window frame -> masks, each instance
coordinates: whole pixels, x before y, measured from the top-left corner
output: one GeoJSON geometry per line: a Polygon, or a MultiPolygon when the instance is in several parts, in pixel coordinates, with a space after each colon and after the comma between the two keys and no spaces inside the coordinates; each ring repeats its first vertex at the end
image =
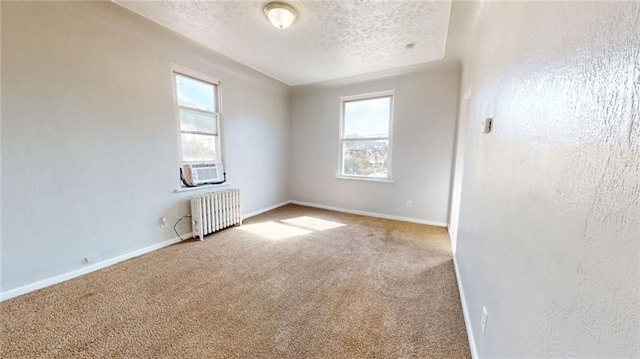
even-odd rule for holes
{"type": "Polygon", "coordinates": [[[212,161],[186,161],[183,156],[182,133],[210,136],[215,137],[215,145],[216,157],[215,161],[223,162],[222,143],[222,131],[221,122],[222,110],[221,87],[222,82],[216,78],[190,69],[176,64],[171,64],[171,77],[174,105],[174,114],[178,144],[178,157],[180,165],[207,162],[212,161]],[[182,107],[179,105],[176,80],[176,74],[196,80],[214,86],[214,101],[215,107],[213,112],[204,111],[187,107],[182,107]],[[216,134],[202,133],[195,131],[182,131],[180,119],[180,109],[182,108],[190,111],[201,112],[208,114],[214,114],[216,123],[216,134]]]}
{"type": "Polygon", "coordinates": [[[341,179],[346,179],[372,181],[379,182],[394,183],[392,175],[393,129],[394,108],[395,108],[394,100],[395,94],[395,89],[340,97],[340,112],[339,135],[339,147],[338,166],[336,174],[336,178],[341,179]],[[372,137],[345,138],[344,132],[345,124],[345,107],[347,102],[351,102],[381,98],[389,97],[390,101],[388,131],[388,137],[380,137],[370,138],[372,137]],[[387,167],[387,177],[374,177],[343,174],[344,162],[344,152],[343,150],[345,141],[384,140],[388,140],[387,167]]]}

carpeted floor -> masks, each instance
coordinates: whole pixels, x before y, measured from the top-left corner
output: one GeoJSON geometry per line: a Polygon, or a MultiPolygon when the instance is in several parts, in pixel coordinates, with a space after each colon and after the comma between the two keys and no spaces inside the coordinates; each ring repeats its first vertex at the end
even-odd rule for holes
{"type": "Polygon", "coordinates": [[[446,229],[288,205],[245,221],[244,226],[231,228],[207,237],[203,242],[189,240],[63,283],[0,303],[0,358],[383,358],[469,358],[470,354],[457,289],[448,236],[446,229]]]}

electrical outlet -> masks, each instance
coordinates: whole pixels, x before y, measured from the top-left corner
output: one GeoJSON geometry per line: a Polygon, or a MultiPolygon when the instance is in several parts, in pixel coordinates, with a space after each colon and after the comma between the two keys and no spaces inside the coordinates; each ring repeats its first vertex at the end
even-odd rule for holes
{"type": "Polygon", "coordinates": [[[87,264],[94,261],[94,256],[93,256],[89,255],[91,256],[87,256],[83,258],[82,257],[81,263],[83,264],[87,264]]]}
{"type": "Polygon", "coordinates": [[[406,206],[407,208],[411,208],[412,206],[412,202],[411,200],[407,200],[406,202],[406,206]]]}
{"type": "Polygon", "coordinates": [[[483,335],[486,331],[486,326],[487,322],[488,312],[485,306],[483,306],[482,311],[481,321],[480,323],[483,335]]]}
{"type": "Polygon", "coordinates": [[[163,217],[160,218],[159,223],[160,227],[162,228],[166,227],[168,222],[167,218],[163,216],[163,217]]]}

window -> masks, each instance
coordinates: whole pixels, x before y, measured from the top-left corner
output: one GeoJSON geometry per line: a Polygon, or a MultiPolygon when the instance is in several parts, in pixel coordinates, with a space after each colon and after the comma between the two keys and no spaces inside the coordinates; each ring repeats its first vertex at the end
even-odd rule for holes
{"type": "Polygon", "coordinates": [[[391,137],[392,123],[393,91],[340,98],[342,103],[340,141],[340,177],[386,180],[391,179],[391,137]]]}
{"type": "Polygon", "coordinates": [[[176,115],[179,119],[181,158],[182,162],[221,161],[221,150],[219,134],[219,81],[183,68],[173,66],[173,76],[175,93],[176,115]]]}

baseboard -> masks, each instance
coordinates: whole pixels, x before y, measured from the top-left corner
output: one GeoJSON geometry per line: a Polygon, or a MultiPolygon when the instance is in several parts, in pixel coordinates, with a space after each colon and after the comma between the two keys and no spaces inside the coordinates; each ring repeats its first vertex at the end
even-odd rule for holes
{"type": "MultiPolygon", "coordinates": [[[[105,260],[88,266],[20,287],[0,293],[0,301],[6,300],[40,289],[71,279],[81,276],[118,263],[159,249],[176,243],[181,242],[180,238],[176,237],[166,241],[146,247],[105,260]]],[[[243,215],[243,220],[272,210],[291,203],[303,206],[318,208],[347,213],[379,218],[403,221],[442,227],[446,227],[447,223],[417,219],[348,209],[300,201],[284,201],[275,205],[243,215]]],[[[182,234],[182,238],[191,238],[193,233],[182,234]]],[[[460,291],[463,303],[462,290],[461,286],[460,291]]],[[[467,322],[467,316],[465,311],[465,321],[467,322]]],[[[463,304],[463,311],[467,309],[463,304]]]]}
{"type": "MultiPolygon", "coordinates": [[[[78,277],[118,263],[162,248],[176,243],[181,242],[180,238],[176,237],[166,241],[146,247],[115,257],[75,270],[20,287],[0,293],[0,301],[7,300],[21,295],[78,277]]],[[[290,203],[290,201],[285,201],[280,203],[242,216],[243,220],[280,207],[290,203]]],[[[184,238],[191,238],[194,234],[188,233],[180,235],[184,238]]]]}
{"type": "Polygon", "coordinates": [[[286,205],[291,203],[291,201],[287,200],[272,206],[265,208],[246,214],[242,215],[242,220],[244,220],[258,215],[275,209],[286,205]]]}
{"type": "Polygon", "coordinates": [[[479,359],[476,346],[471,324],[470,314],[468,308],[464,291],[462,284],[458,265],[455,255],[453,259],[460,299],[468,338],[470,349],[472,359],[479,359]]]}
{"type": "MultiPolygon", "coordinates": [[[[121,255],[75,270],[20,287],[0,293],[0,301],[6,300],[40,289],[69,280],[98,270],[138,256],[151,252],[176,243],[181,242],[180,238],[176,237],[171,239],[121,255]]],[[[191,238],[193,233],[180,235],[184,238],[191,238]]]]}
{"type": "Polygon", "coordinates": [[[317,208],[353,214],[386,219],[402,221],[408,222],[428,225],[440,227],[447,227],[447,223],[442,222],[418,219],[413,218],[390,215],[364,211],[354,210],[331,206],[307,202],[292,200],[290,203],[298,205],[317,208]]]}

